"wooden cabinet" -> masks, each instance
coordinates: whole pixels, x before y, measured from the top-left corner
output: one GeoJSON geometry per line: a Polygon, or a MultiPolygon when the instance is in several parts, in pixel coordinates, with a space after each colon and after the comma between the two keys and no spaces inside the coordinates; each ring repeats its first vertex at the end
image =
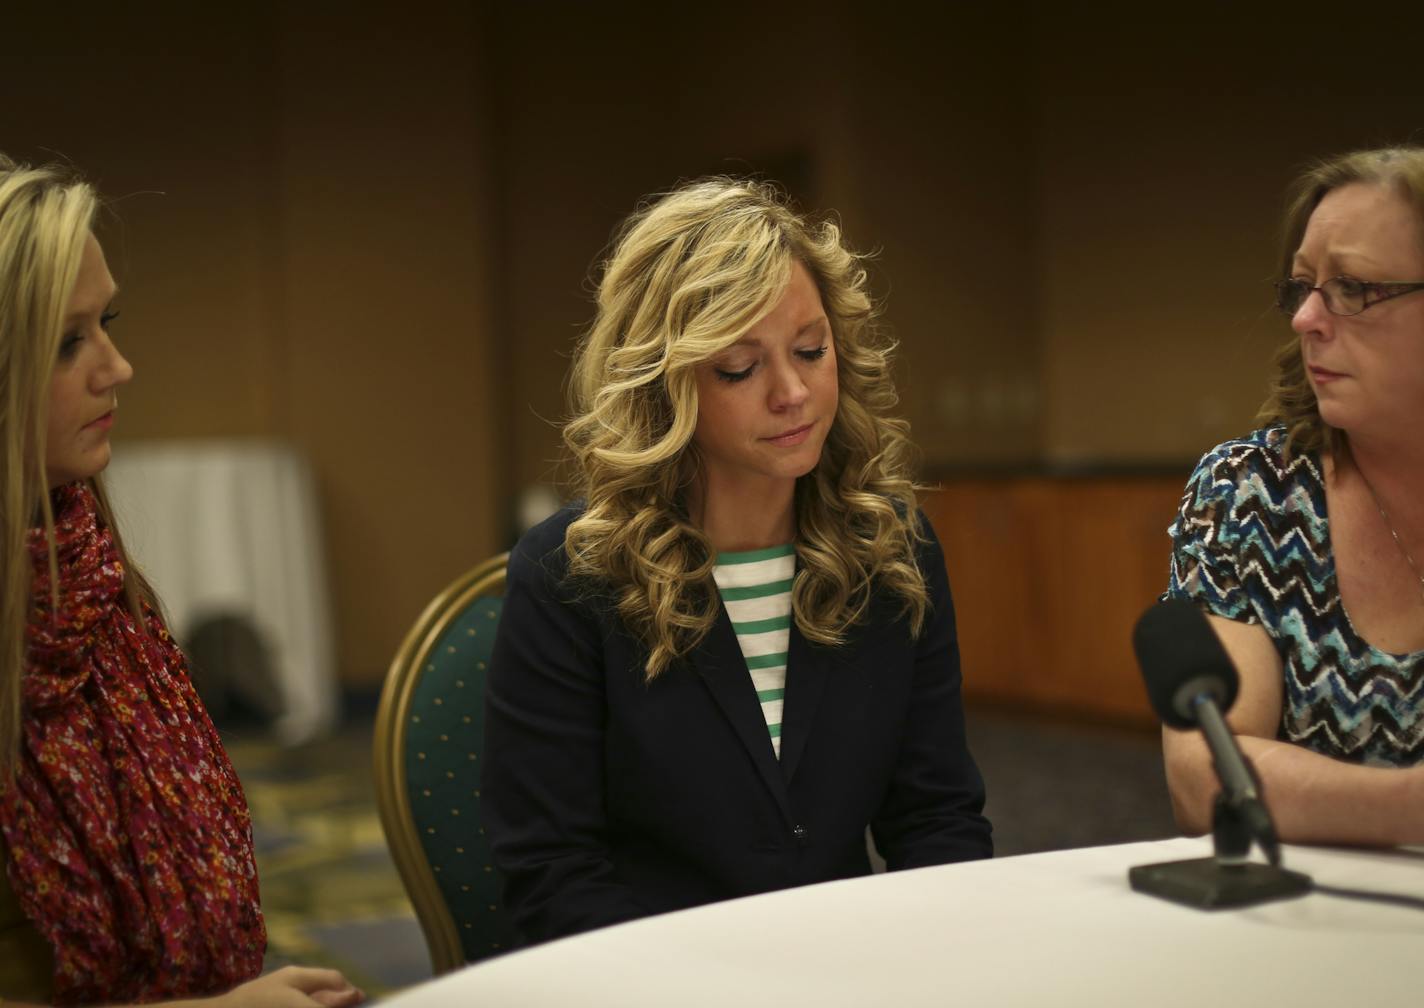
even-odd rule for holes
{"type": "Polygon", "coordinates": [[[943,544],[956,607],[966,698],[1145,724],[1154,722],[1131,648],[1131,630],[1138,616],[1166,587],[1170,548],[1167,532],[1185,485],[1186,472],[1179,476],[1113,476],[1091,477],[1020,476],[957,478],[928,494],[922,504],[943,544]]]}

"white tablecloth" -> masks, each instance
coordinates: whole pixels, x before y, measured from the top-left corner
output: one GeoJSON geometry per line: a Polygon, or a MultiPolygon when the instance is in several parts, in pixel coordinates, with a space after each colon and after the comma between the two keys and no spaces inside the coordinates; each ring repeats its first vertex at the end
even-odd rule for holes
{"type": "MultiPolygon", "coordinates": [[[[914,1008],[918,1006],[1130,1006],[1275,1005],[1288,1007],[1419,1004],[1424,950],[1424,911],[1320,895],[1237,910],[1200,911],[1129,890],[1128,866],[1209,855],[1210,842],[1178,839],[1007,858],[874,876],[763,895],[651,918],[517,952],[429,982],[383,1003],[398,1008],[447,1006],[625,1008],[680,1006],[822,1006],[914,1008]]],[[[1324,884],[1424,895],[1424,855],[1414,851],[1372,852],[1287,847],[1286,864],[1324,884]]]]}
{"type": "Polygon", "coordinates": [[[118,444],[106,477],[114,508],[129,550],[157,590],[180,644],[198,623],[215,616],[237,616],[247,620],[263,642],[282,694],[283,711],[274,728],[279,739],[291,745],[312,738],[333,725],[337,710],[332,622],[321,531],[310,470],[292,449],[271,441],[193,440],[118,444]]]}

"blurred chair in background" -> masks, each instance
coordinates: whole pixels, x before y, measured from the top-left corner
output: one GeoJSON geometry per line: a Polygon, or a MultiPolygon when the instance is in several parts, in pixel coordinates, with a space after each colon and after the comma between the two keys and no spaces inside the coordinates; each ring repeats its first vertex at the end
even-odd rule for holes
{"type": "Polygon", "coordinates": [[[503,602],[507,553],[476,565],[437,595],[412,627],[399,649],[388,673],[376,718],[374,744],[377,801],[387,841],[426,938],[436,975],[514,947],[514,932],[500,901],[500,878],[494,870],[480,815],[480,753],[483,741],[483,696],[488,663],[503,602]]]}

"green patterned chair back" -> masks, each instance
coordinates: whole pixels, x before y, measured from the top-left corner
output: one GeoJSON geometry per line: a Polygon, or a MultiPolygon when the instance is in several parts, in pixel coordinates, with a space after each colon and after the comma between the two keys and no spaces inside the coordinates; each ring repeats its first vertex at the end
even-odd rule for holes
{"type": "Polygon", "coordinates": [[[483,697],[488,664],[501,607],[507,557],[507,553],[482,563],[452,583],[431,602],[405,638],[388,672],[377,715],[374,748],[378,806],[387,841],[428,943],[434,971],[439,974],[513,947],[513,930],[500,902],[500,880],[493,867],[480,813],[480,756],[483,746],[483,697]]]}

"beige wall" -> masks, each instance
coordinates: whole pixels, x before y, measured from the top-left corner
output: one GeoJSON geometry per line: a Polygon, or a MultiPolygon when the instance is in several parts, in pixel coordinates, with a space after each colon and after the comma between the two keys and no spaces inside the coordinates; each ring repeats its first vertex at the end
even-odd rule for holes
{"type": "Polygon", "coordinates": [[[286,348],[285,429],[312,454],[323,493],[344,674],[353,681],[378,681],[406,628],[436,589],[500,547],[491,483],[497,426],[490,391],[502,378],[491,362],[493,261],[481,42],[473,16],[448,4],[429,9],[404,31],[359,5],[342,8],[339,23],[300,4],[278,20],[281,83],[278,152],[282,257],[279,268],[286,348]]]}
{"type": "Polygon", "coordinates": [[[1043,7],[1036,11],[1033,36],[1040,202],[1038,249],[1044,460],[1058,464],[1194,460],[1206,447],[1247,430],[1264,395],[1270,358],[1289,327],[1272,305],[1278,266],[1278,229],[1285,185],[1309,159],[1379,143],[1424,142],[1424,80],[1418,72],[1419,7],[1387,7],[1375,17],[1331,18],[1329,27],[1305,12],[1251,5],[1223,6],[1197,17],[1146,23],[1128,7],[1087,14],[1075,8],[1043,7]]]}
{"type": "Polygon", "coordinates": [[[352,684],[374,684],[420,605],[463,567],[505,545],[514,494],[553,475],[568,353],[592,309],[586,279],[612,229],[642,196],[699,173],[759,170],[784,177],[807,204],[839,211],[853,244],[878,250],[872,274],[901,347],[903,401],[930,472],[1005,463],[1185,465],[1215,440],[1245,430],[1260,396],[1271,346],[1284,330],[1269,308],[1279,191],[1306,156],[1423,133],[1424,113],[1412,49],[1421,15],[1410,12],[1321,26],[1282,11],[1197,11],[1191,20],[1147,25],[1142,5],[1085,10],[1048,5],[811,5],[754,23],[668,5],[432,2],[382,7],[253,3],[216,16],[176,6],[146,19],[101,6],[56,25],[32,5],[7,15],[0,149],[33,158],[58,150],[86,169],[118,204],[103,234],[124,293],[117,331],[140,376],[124,400],[120,437],[284,436],[308,453],[318,473],[336,596],[342,676],[352,684]]]}
{"type": "Polygon", "coordinates": [[[362,7],[258,6],[236,10],[225,23],[175,9],[145,22],[108,10],[63,26],[30,24],[27,79],[37,84],[23,102],[5,94],[0,149],[35,160],[57,151],[85,169],[116,205],[100,232],[123,292],[115,334],[138,374],[125,397],[116,437],[273,436],[289,439],[312,460],[320,493],[339,633],[338,658],[346,682],[378,684],[404,630],[443,583],[502,545],[496,511],[493,390],[501,375],[492,360],[494,264],[482,31],[464,5],[432,5],[402,30],[362,7]]]}

